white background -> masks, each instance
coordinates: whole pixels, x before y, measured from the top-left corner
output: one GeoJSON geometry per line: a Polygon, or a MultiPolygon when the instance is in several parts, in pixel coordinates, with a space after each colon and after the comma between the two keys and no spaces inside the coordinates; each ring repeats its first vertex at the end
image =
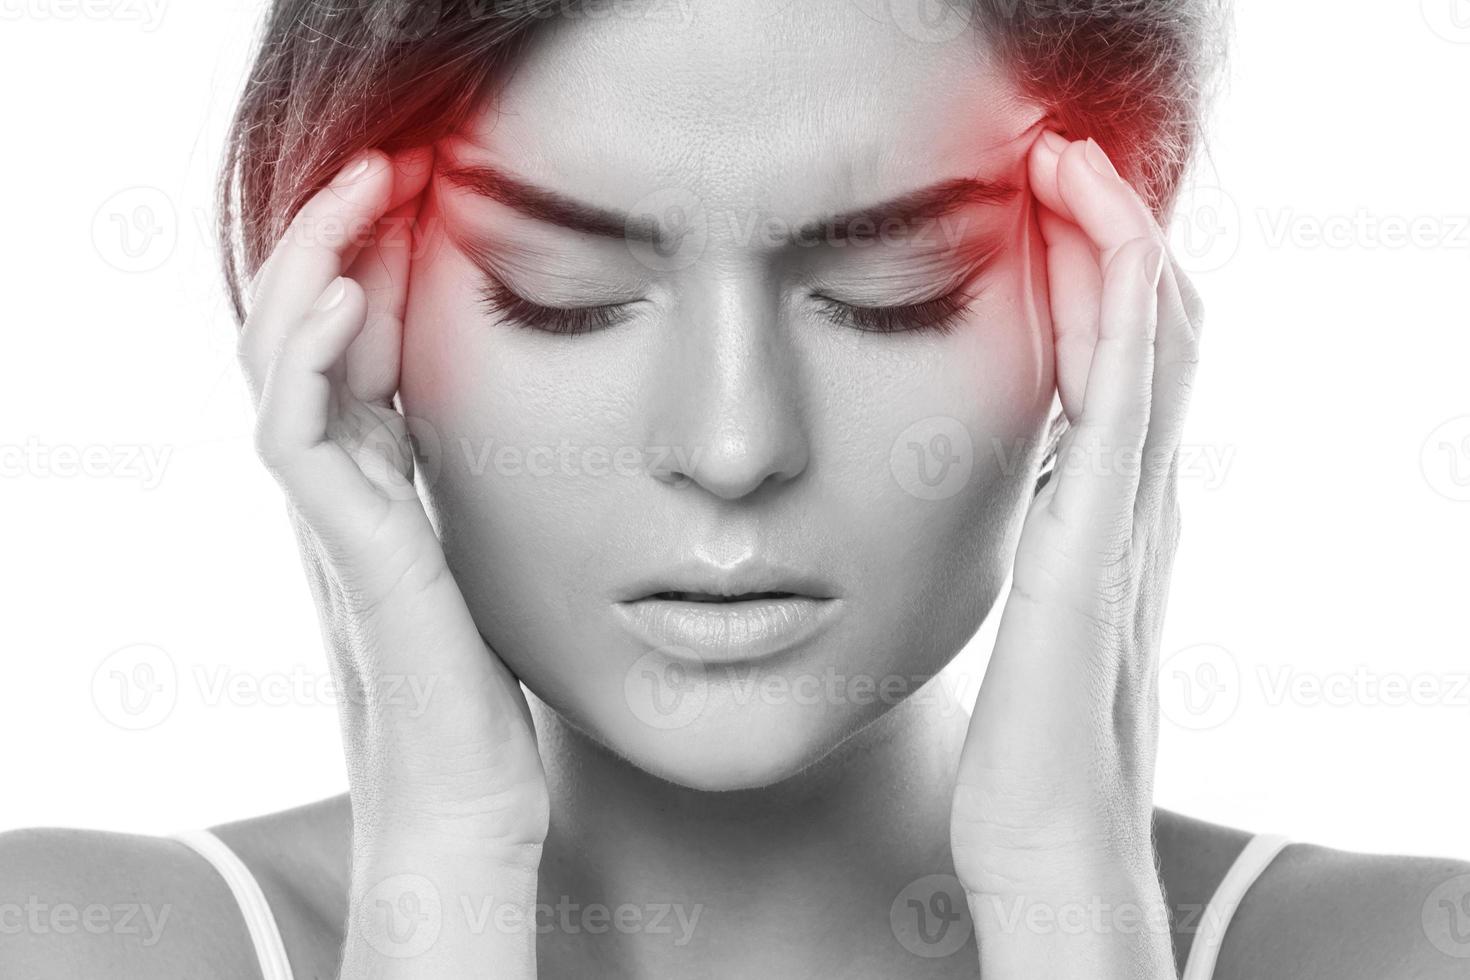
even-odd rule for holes
{"type": "MultiPolygon", "coordinates": [[[[1241,3],[1230,84],[1217,109],[1210,160],[1184,204],[1174,241],[1211,309],[1183,485],[1186,525],[1166,634],[1159,802],[1212,820],[1355,849],[1468,856],[1466,771],[1470,737],[1470,671],[1465,626],[1470,540],[1470,331],[1465,330],[1470,233],[1464,93],[1470,78],[1470,5],[1461,0],[1241,3]]],[[[258,10],[253,4],[151,0],[0,0],[0,82],[5,139],[0,438],[5,626],[0,725],[6,772],[0,826],[73,825],[159,833],[262,813],[335,793],[346,785],[315,620],[276,488],[256,462],[211,240],[211,180],[258,10]],[[143,667],[166,687],[140,716],[123,710],[114,675],[143,667]],[[65,452],[93,448],[111,463],[93,477],[56,473],[65,452]],[[165,454],[161,483],[123,450],[165,454]],[[17,462],[14,449],[30,444],[44,462],[17,462]]],[[[966,677],[980,669],[992,631],[984,628],[958,665],[966,677]]]]}

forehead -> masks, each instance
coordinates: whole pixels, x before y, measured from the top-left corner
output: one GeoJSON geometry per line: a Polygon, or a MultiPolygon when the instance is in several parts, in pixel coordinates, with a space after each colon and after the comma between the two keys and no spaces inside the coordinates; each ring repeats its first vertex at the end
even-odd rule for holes
{"type": "Polygon", "coordinates": [[[456,154],[504,167],[520,177],[610,207],[633,208],[640,199],[677,187],[695,192],[706,203],[789,214],[841,210],[858,202],[886,199],[939,179],[975,175],[996,176],[1016,166],[1026,149],[1021,138],[1039,115],[997,67],[973,25],[942,41],[889,15],[889,4],[850,0],[617,0],[580,14],[562,4],[562,13],[543,22],[495,98],[464,127],[456,154]]]}

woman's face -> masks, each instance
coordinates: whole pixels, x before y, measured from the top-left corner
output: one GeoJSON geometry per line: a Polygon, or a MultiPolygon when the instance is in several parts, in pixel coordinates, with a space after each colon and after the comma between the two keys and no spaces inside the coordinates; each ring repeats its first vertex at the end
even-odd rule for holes
{"type": "Polygon", "coordinates": [[[727,789],[768,785],[815,762],[933,676],[971,637],[998,594],[1032,485],[1053,390],[1052,359],[1024,161],[1040,115],[987,60],[972,28],[942,42],[846,0],[620,4],[546,21],[491,106],[439,149],[439,172],[421,215],[424,239],[409,282],[401,398],[420,448],[424,491],[458,580],[487,641],[530,689],[576,727],[649,772],[689,787],[727,789]]]}

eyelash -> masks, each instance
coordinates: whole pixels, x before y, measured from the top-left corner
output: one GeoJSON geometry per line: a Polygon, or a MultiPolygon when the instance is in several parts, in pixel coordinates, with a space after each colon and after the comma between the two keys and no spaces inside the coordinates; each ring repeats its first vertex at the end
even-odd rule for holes
{"type": "MultiPolygon", "coordinates": [[[[921,302],[898,306],[864,306],[846,303],[818,294],[813,297],[820,302],[822,315],[834,322],[864,332],[885,334],[911,332],[951,333],[968,308],[979,295],[966,292],[968,288],[989,263],[981,262],[949,293],[921,302]]],[[[487,313],[518,327],[559,335],[584,334],[622,323],[627,319],[626,304],[609,304],[579,307],[551,307],[534,303],[515,293],[503,281],[484,272],[479,301],[487,313]]]]}
{"type": "Polygon", "coordinates": [[[823,315],[834,322],[865,332],[877,333],[932,332],[943,334],[951,333],[975,297],[964,292],[966,287],[962,286],[945,295],[922,302],[900,306],[863,306],[845,303],[820,295],[815,297],[821,304],[823,315]]]}
{"type": "Polygon", "coordinates": [[[863,306],[846,303],[818,294],[814,297],[821,302],[823,315],[834,321],[861,331],[876,333],[929,332],[948,334],[953,332],[959,321],[978,297],[981,290],[970,292],[970,286],[989,269],[997,252],[992,249],[985,252],[971,265],[961,281],[948,293],[928,300],[901,306],[863,306]]]}
{"type": "Polygon", "coordinates": [[[626,319],[625,309],[629,304],[609,304],[580,307],[551,307],[533,303],[515,293],[496,277],[484,272],[480,292],[480,301],[487,314],[498,317],[515,326],[558,335],[571,335],[587,333],[619,324],[626,319]]]}

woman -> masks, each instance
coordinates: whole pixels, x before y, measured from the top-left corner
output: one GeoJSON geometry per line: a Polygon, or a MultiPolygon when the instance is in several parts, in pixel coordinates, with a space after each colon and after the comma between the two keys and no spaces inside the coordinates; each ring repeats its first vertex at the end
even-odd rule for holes
{"type": "Polygon", "coordinates": [[[312,806],[168,839],[41,831],[7,835],[0,864],[8,894],[141,903],[159,925],[148,942],[127,934],[19,930],[0,952],[6,975],[141,977],[1117,977],[1465,977],[1453,933],[1463,865],[1360,857],[1219,828],[1153,809],[1154,667],[1176,532],[1175,465],[1202,310],[1158,230],[1192,149],[1220,17],[1207,0],[980,5],[969,11],[898,2],[429,3],[396,10],[280,0],[275,4],[229,145],[225,201],[242,364],[258,409],[257,448],[287,494],[339,682],[351,792],[312,806]],[[942,710],[932,681],[995,605],[1011,575],[994,654],[972,718],[942,710]]]}

